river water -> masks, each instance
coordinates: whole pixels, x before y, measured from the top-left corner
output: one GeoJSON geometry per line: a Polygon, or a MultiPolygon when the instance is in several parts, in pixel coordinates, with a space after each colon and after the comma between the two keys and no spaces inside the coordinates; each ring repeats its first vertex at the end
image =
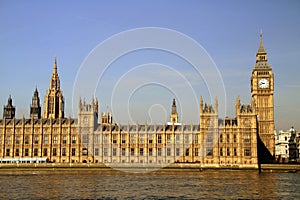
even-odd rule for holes
{"type": "Polygon", "coordinates": [[[128,173],[108,170],[100,171],[75,170],[63,171],[59,172],[55,171],[29,171],[23,172],[12,170],[0,174],[0,199],[300,199],[300,174],[294,173],[263,173],[259,174],[255,171],[205,171],[201,172],[195,171],[166,171],[146,173],[128,173]]]}

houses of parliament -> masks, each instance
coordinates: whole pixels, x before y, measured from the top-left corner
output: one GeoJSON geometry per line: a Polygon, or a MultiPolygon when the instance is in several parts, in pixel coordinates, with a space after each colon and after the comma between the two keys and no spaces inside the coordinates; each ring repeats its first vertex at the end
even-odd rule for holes
{"type": "Polygon", "coordinates": [[[23,162],[39,162],[42,158],[48,162],[63,163],[123,163],[132,164],[136,163],[140,165],[152,163],[156,164],[181,163],[198,163],[205,167],[220,167],[225,166],[248,167],[257,167],[259,163],[273,162],[275,150],[274,127],[274,78],[272,69],[268,62],[267,53],[264,47],[261,32],[260,34],[260,42],[251,76],[251,103],[243,104],[238,96],[235,103],[236,116],[232,118],[227,118],[220,119],[218,113],[218,102],[217,97],[212,104],[206,104],[200,96],[199,124],[185,124],[179,123],[175,98],[172,102],[170,113],[170,122],[161,125],[153,124],[145,124],[123,125],[114,123],[111,113],[99,113],[98,100],[93,98],[90,103],[80,98],[78,106],[78,118],[66,118],[64,111],[64,98],[57,69],[57,64],[55,59],[49,87],[44,98],[43,114],[42,111],[39,93],[37,89],[33,92],[32,102],[30,106],[30,118],[15,118],[16,108],[10,95],[3,109],[3,117],[0,121],[0,163],[23,162]]]}

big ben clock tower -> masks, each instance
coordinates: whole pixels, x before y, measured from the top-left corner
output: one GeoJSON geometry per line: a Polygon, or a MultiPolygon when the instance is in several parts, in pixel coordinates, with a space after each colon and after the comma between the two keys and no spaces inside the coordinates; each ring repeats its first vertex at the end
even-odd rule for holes
{"type": "Polygon", "coordinates": [[[269,64],[267,58],[267,53],[263,45],[262,36],[262,32],[260,32],[260,43],[259,48],[256,55],[256,62],[254,68],[252,72],[251,81],[251,94],[256,104],[256,108],[258,121],[258,128],[259,138],[258,145],[264,146],[259,149],[261,149],[262,156],[264,161],[269,162],[271,161],[275,154],[274,118],[274,77],[271,66],[269,64]]]}

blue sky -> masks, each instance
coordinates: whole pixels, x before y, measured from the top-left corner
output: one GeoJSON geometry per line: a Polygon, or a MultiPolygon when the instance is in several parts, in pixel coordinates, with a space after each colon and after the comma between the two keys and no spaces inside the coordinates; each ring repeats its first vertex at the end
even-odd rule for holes
{"type": "MultiPolygon", "coordinates": [[[[226,101],[227,115],[233,118],[235,113],[234,106],[236,97],[240,96],[243,103],[250,103],[250,77],[255,61],[255,56],[259,43],[259,30],[263,29],[264,43],[275,77],[275,121],[276,129],[288,129],[291,125],[300,130],[299,115],[300,111],[299,98],[300,81],[299,76],[300,50],[300,1],[167,1],[47,1],[0,1],[0,63],[1,69],[0,88],[0,101],[2,105],[6,104],[9,93],[13,98],[13,102],[17,109],[17,117],[29,117],[29,107],[34,90],[37,85],[42,103],[49,85],[49,79],[52,71],[54,56],[57,56],[58,70],[61,81],[61,88],[65,97],[65,113],[76,118],[76,110],[72,109],[72,94],[74,82],[81,65],[92,50],[102,42],[114,35],[127,30],[145,27],[158,27],[171,29],[184,34],[198,42],[208,53],[220,71],[226,91],[226,101]]],[[[175,69],[185,76],[195,91],[197,98],[201,95],[205,97],[205,101],[210,102],[202,78],[196,76],[191,67],[183,60],[169,53],[156,50],[141,50],[124,56],[117,60],[103,76],[103,83],[97,87],[94,95],[98,97],[101,111],[125,108],[124,97],[120,91],[114,95],[115,99],[111,101],[111,94],[112,86],[121,80],[122,75],[137,66],[149,63],[160,63],[175,69]]],[[[131,97],[129,102],[130,120],[125,115],[121,115],[116,118],[118,122],[137,121],[142,124],[146,121],[161,123],[168,119],[171,106],[171,102],[174,95],[168,86],[164,88],[160,85],[147,85],[136,90],[131,97]]],[[[179,82],[174,71],[170,72],[165,68],[164,72],[155,73],[155,69],[141,72],[136,71],[128,76],[128,80],[136,79],[132,77],[164,79],[173,86],[179,82]]],[[[199,108],[195,109],[198,105],[195,101],[189,102],[188,98],[176,96],[181,106],[190,113],[182,120],[187,123],[198,123],[199,108]]],[[[125,81],[123,85],[130,87],[130,81],[125,81]]],[[[179,91],[188,91],[184,87],[179,91]]],[[[87,99],[91,99],[92,93],[87,99]]]]}

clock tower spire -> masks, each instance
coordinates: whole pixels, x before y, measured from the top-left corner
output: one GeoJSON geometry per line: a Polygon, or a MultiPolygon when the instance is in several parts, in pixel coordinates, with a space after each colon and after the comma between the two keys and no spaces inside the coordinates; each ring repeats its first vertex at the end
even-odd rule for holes
{"type": "Polygon", "coordinates": [[[251,96],[255,103],[257,113],[258,123],[258,130],[259,138],[258,142],[260,146],[261,162],[271,162],[274,157],[275,153],[275,137],[274,133],[275,129],[274,122],[274,77],[273,73],[272,68],[269,64],[267,58],[267,53],[263,45],[262,32],[260,32],[260,42],[258,50],[256,54],[256,62],[253,69],[251,79],[251,96]]]}

